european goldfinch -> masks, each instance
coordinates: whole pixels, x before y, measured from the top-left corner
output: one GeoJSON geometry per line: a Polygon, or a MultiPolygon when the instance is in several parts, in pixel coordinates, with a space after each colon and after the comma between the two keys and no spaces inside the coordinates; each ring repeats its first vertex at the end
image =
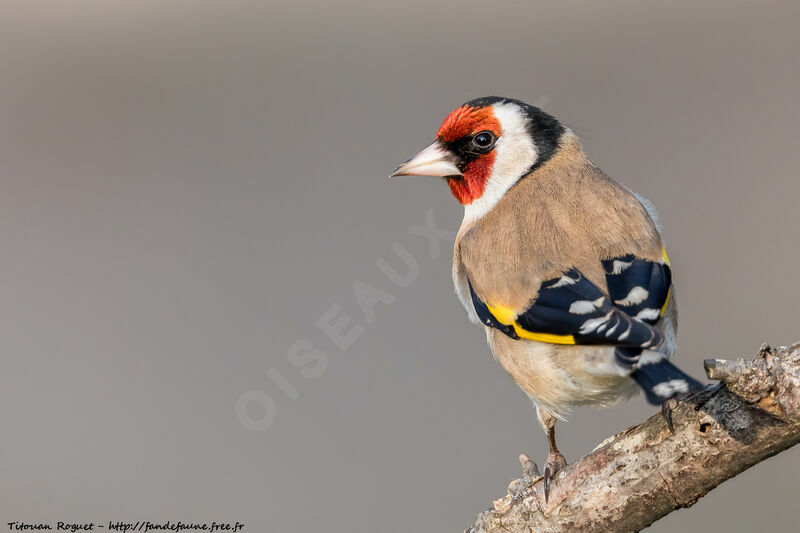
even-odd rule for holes
{"type": "MultiPolygon", "coordinates": [[[[537,417],[548,438],[550,451],[545,467],[545,495],[554,474],[567,464],[555,443],[554,425],[576,406],[611,406],[627,399],[641,387],[650,403],[664,405],[704,386],[667,361],[675,349],[677,315],[670,266],[651,204],[610,178],[589,160],[575,134],[541,109],[510,98],[486,97],[469,101],[448,114],[433,143],[396,169],[392,176],[422,175],[444,177],[457,200],[464,205],[464,216],[454,246],[453,275],[456,292],[472,321],[484,327],[492,354],[535,405],[537,417]]],[[[672,431],[669,409],[664,409],[665,420],[672,431]]]]}

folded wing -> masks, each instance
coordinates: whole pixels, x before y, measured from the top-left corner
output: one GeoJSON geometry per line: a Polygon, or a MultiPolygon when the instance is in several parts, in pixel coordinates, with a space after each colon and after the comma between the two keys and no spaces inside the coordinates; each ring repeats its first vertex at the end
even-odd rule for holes
{"type": "MultiPolygon", "coordinates": [[[[528,309],[516,315],[501,306],[494,307],[489,303],[481,301],[470,284],[471,295],[476,312],[483,323],[496,328],[514,339],[526,339],[559,344],[605,344],[625,347],[650,348],[658,346],[663,340],[663,334],[651,325],[626,313],[623,306],[615,303],[614,296],[605,293],[575,269],[569,269],[559,277],[542,282],[536,298],[528,309]]],[[[638,302],[631,310],[643,303],[638,302]]]]}

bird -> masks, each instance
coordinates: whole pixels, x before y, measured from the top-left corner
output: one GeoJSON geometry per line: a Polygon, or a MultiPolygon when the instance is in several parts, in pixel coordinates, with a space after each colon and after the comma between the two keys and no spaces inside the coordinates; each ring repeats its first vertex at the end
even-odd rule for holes
{"type": "Polygon", "coordinates": [[[679,401],[705,387],[669,361],[676,349],[677,309],[670,264],[653,204],[608,176],[589,159],[575,133],[542,109],[511,98],[492,96],[472,99],[448,114],[437,131],[434,142],[395,169],[391,176],[430,176],[445,179],[453,196],[464,206],[464,215],[454,245],[452,274],[456,293],[472,322],[483,326],[491,353],[532,402],[550,448],[543,475],[545,500],[554,476],[568,464],[556,444],[555,425],[579,406],[610,407],[624,402],[642,390],[649,404],[660,405],[668,429],[674,433],[671,412],[679,401]]]}

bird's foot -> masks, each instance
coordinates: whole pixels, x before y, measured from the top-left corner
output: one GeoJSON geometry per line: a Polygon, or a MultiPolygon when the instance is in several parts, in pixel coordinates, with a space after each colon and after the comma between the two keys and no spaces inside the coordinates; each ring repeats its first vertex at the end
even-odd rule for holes
{"type": "Polygon", "coordinates": [[[695,394],[701,397],[694,409],[699,410],[713,395],[724,387],[724,383],[710,384],[701,390],[695,390],[688,393],[679,393],[663,401],[661,405],[661,413],[667,427],[673,435],[675,431],[672,418],[672,413],[677,407],[680,402],[695,394]]]}
{"type": "Polygon", "coordinates": [[[548,503],[550,486],[552,480],[557,473],[567,466],[566,458],[559,452],[553,452],[551,451],[545,464],[543,488],[544,488],[545,503],[548,503]]]}
{"type": "Polygon", "coordinates": [[[675,431],[672,419],[672,413],[677,407],[679,403],[685,400],[694,394],[714,390],[713,385],[702,390],[698,391],[697,390],[686,393],[678,393],[663,401],[661,407],[662,416],[664,419],[667,427],[673,435],[675,431]]]}

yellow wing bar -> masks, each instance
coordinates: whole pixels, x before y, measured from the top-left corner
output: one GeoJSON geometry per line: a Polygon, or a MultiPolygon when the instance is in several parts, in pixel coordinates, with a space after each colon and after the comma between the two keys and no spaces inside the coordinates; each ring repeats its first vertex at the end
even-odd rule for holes
{"type": "Polygon", "coordinates": [[[531,332],[526,330],[516,322],[517,315],[512,309],[502,306],[495,307],[487,305],[488,310],[501,324],[513,327],[515,332],[521,338],[541,342],[557,344],[577,344],[573,335],[565,335],[531,332]]]}

